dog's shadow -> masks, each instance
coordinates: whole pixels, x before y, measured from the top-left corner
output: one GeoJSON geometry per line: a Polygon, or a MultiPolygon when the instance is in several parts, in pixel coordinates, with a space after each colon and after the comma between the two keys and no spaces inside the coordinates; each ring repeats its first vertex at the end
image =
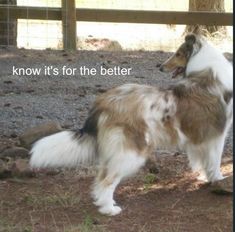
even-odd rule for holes
{"type": "Polygon", "coordinates": [[[219,205],[224,204],[224,201],[228,201],[227,197],[232,195],[226,195],[220,196],[212,193],[212,184],[198,180],[197,179],[197,175],[190,172],[191,171],[186,171],[182,173],[181,177],[177,177],[170,179],[158,180],[154,183],[147,185],[137,178],[136,182],[134,183],[130,180],[126,181],[129,183],[123,183],[119,188],[115,197],[118,203],[120,203],[123,209],[123,215],[128,214],[135,212],[139,212],[138,215],[144,215],[151,213],[151,217],[155,217],[153,215],[177,213],[175,212],[182,213],[186,210],[190,211],[195,210],[200,210],[198,211],[206,210],[207,207],[216,207],[219,205]]]}

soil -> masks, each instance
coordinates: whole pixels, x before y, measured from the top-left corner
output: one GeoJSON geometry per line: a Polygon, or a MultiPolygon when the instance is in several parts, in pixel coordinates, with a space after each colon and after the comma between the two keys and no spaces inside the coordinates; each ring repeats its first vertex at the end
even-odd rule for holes
{"type": "MultiPolygon", "coordinates": [[[[196,175],[189,170],[187,158],[183,152],[158,150],[156,154],[156,169],[154,175],[146,168],[142,169],[136,176],[121,183],[115,194],[115,199],[124,210],[120,215],[113,217],[102,216],[97,211],[90,196],[90,189],[95,171],[95,167],[89,167],[82,170],[58,170],[58,172],[38,172],[35,178],[10,178],[0,180],[0,231],[8,231],[59,232],[112,231],[110,232],[123,231],[195,232],[232,231],[232,195],[215,195],[210,190],[211,186],[197,180],[196,175]]],[[[50,121],[58,121],[63,128],[70,129],[76,129],[81,127],[96,96],[109,88],[125,83],[136,83],[160,86],[165,86],[177,80],[171,80],[170,75],[159,72],[158,67],[170,54],[162,51],[151,52],[137,51],[120,52],[88,51],[82,51],[72,52],[47,50],[43,51],[4,48],[0,50],[0,103],[1,107],[0,122],[0,152],[13,145],[19,145],[18,136],[28,128],[50,121]],[[63,66],[78,68],[82,66],[98,69],[102,66],[108,68],[119,66],[123,68],[132,68],[130,75],[126,76],[82,76],[78,74],[74,76],[26,76],[12,75],[12,67],[37,68],[43,68],[51,65],[61,70],[63,66]]],[[[222,166],[223,175],[231,175],[233,170],[232,161],[232,129],[227,139],[224,151],[222,166]]]]}

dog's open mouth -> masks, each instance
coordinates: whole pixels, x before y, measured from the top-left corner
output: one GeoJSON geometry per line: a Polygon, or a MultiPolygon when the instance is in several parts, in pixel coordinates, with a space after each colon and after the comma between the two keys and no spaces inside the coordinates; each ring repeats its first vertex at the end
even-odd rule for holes
{"type": "Polygon", "coordinates": [[[173,71],[172,78],[175,78],[179,75],[184,73],[185,72],[185,68],[183,67],[178,67],[173,71]]]}

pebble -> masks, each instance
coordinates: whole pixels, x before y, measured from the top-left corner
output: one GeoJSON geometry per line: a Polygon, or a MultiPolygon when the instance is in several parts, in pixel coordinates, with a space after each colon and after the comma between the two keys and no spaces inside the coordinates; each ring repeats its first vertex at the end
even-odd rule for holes
{"type": "Polygon", "coordinates": [[[28,158],[29,156],[29,151],[26,149],[22,147],[11,147],[6,149],[0,154],[0,158],[2,159],[6,159],[7,157],[14,158],[28,158]]]}
{"type": "Polygon", "coordinates": [[[32,144],[36,141],[46,136],[62,131],[62,129],[60,125],[56,122],[52,122],[45,123],[41,125],[31,128],[27,130],[19,136],[19,138],[21,146],[27,149],[30,149],[32,144]]]}
{"type": "Polygon", "coordinates": [[[211,192],[212,192],[218,195],[225,195],[232,194],[233,192],[233,175],[228,177],[227,177],[222,180],[214,182],[211,186],[211,192]]]}

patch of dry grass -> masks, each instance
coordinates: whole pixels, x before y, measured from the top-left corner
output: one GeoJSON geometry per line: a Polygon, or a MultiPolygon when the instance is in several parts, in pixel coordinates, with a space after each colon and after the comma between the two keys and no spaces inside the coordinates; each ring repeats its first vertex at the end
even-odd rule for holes
{"type": "Polygon", "coordinates": [[[82,223],[76,226],[74,225],[69,226],[65,227],[64,232],[107,232],[107,231],[103,226],[97,225],[95,224],[95,220],[89,215],[87,214],[82,223]]]}
{"type": "Polygon", "coordinates": [[[49,207],[62,207],[66,208],[69,207],[73,207],[79,204],[80,200],[80,196],[76,193],[72,187],[71,188],[67,190],[63,190],[60,186],[56,186],[54,192],[52,192],[38,196],[33,193],[29,193],[23,197],[22,201],[37,208],[38,207],[48,208],[49,207]]]}

